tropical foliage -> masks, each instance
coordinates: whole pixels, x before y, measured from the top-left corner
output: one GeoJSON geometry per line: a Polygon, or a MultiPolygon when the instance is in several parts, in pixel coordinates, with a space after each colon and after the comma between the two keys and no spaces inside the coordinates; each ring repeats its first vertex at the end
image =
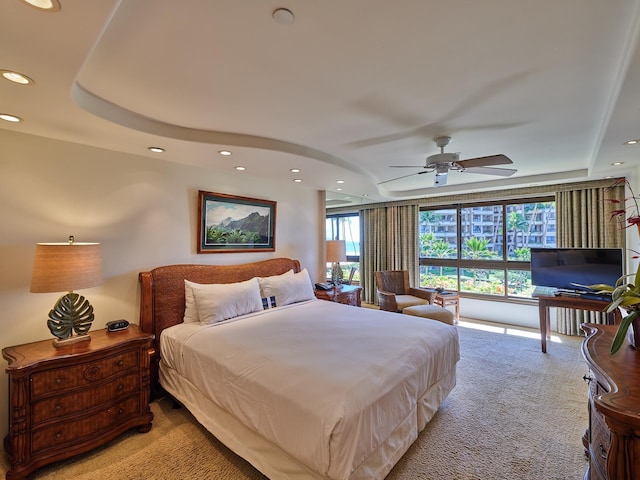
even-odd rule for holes
{"type": "Polygon", "coordinates": [[[268,236],[269,220],[268,216],[263,216],[254,212],[244,218],[237,220],[232,220],[228,219],[217,225],[209,225],[206,229],[206,241],[210,244],[254,244],[266,241],[268,236]]]}

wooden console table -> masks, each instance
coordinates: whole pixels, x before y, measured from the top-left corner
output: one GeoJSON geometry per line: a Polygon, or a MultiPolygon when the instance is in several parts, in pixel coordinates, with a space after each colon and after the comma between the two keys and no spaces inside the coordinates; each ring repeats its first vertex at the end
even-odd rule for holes
{"type": "MultiPolygon", "coordinates": [[[[539,317],[541,337],[541,344],[542,352],[546,353],[547,340],[550,338],[550,307],[558,307],[597,312],[604,312],[607,306],[610,302],[607,301],[568,296],[536,296],[539,303],[539,317]]],[[[619,323],[621,317],[619,311],[617,310],[608,314],[608,324],[619,323]]]]}

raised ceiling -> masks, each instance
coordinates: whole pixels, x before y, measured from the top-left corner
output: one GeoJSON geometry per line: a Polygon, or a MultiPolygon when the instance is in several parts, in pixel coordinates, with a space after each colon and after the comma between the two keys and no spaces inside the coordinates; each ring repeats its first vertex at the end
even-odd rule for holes
{"type": "Polygon", "coordinates": [[[0,112],[21,116],[22,123],[1,122],[1,128],[245,175],[291,179],[291,187],[327,190],[328,205],[365,202],[635,174],[640,156],[640,146],[624,146],[624,141],[640,137],[640,51],[637,47],[640,13],[640,0],[548,0],[524,2],[509,0],[407,0],[291,1],[280,3],[258,0],[60,0],[61,9],[54,13],[42,12],[18,0],[0,2],[0,69],[16,70],[36,80],[31,87],[0,81],[0,112]],[[507,178],[451,171],[445,187],[433,188],[433,173],[387,181],[413,171],[394,169],[389,165],[424,165],[426,157],[439,151],[432,139],[443,134],[453,138],[446,151],[460,153],[461,159],[497,154],[507,154],[518,173],[507,178]],[[272,15],[280,7],[293,12],[293,23],[278,23],[272,15]],[[146,150],[150,145],[167,149],[159,156],[146,150]],[[224,148],[234,153],[227,158],[216,153],[224,148]],[[234,171],[236,165],[247,167],[243,173],[234,171]]]}

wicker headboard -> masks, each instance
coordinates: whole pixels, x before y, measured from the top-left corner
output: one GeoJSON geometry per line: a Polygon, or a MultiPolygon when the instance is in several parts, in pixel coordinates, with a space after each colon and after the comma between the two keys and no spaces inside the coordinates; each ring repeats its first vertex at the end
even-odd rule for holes
{"type": "Polygon", "coordinates": [[[188,264],[161,266],[147,272],[141,272],[139,276],[141,287],[140,326],[143,331],[155,334],[154,346],[155,352],[151,359],[152,388],[157,380],[157,369],[160,334],[164,329],[182,322],[185,309],[185,295],[184,280],[205,284],[216,284],[240,282],[256,277],[263,277],[281,274],[293,269],[296,273],[300,271],[300,261],[286,258],[276,258],[252,263],[233,265],[204,265],[188,264]]]}

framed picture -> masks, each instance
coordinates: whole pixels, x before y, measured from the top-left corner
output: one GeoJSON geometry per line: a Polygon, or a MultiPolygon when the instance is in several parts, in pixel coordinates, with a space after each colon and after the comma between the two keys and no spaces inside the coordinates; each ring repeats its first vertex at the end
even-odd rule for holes
{"type": "Polygon", "coordinates": [[[242,252],[275,251],[275,228],[276,202],[245,197],[203,191],[199,191],[198,221],[199,219],[198,244],[197,249],[198,253],[221,253],[242,252]]]}

